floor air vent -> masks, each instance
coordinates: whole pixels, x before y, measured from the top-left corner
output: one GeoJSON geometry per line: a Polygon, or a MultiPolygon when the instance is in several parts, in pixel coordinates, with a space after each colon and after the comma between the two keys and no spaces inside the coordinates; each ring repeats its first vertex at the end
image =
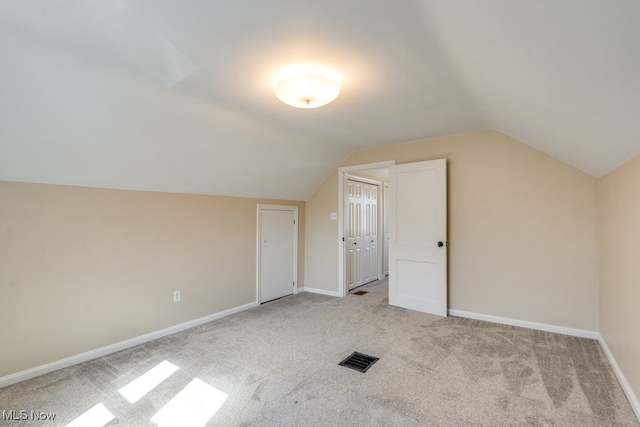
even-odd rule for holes
{"type": "Polygon", "coordinates": [[[356,370],[363,373],[367,371],[379,358],[373,357],[359,352],[355,352],[338,364],[338,365],[356,370]]]}

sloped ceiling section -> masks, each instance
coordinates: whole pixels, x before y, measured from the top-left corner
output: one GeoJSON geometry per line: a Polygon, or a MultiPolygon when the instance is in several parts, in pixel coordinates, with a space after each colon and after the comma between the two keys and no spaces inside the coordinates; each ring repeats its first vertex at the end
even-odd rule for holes
{"type": "Polygon", "coordinates": [[[424,1],[358,0],[343,1],[273,0],[218,1],[124,0],[0,1],[0,179],[113,188],[305,200],[349,152],[371,146],[489,128],[497,129],[598,177],[640,152],[638,129],[640,104],[640,3],[635,0],[424,1]],[[342,92],[336,101],[317,110],[298,110],[280,103],[273,95],[274,80],[282,68],[297,63],[316,63],[332,68],[342,76],[342,92]]]}

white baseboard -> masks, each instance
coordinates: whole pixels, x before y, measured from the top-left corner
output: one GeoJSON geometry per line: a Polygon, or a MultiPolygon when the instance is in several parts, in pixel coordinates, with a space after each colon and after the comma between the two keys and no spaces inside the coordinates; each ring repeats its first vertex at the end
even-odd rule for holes
{"type": "Polygon", "coordinates": [[[341,296],[338,291],[330,291],[316,288],[304,287],[300,289],[299,290],[299,291],[320,294],[324,295],[337,297],[341,297],[341,296]]]}
{"type": "Polygon", "coordinates": [[[598,339],[599,335],[599,332],[571,328],[514,319],[482,314],[450,309],[448,311],[449,315],[454,316],[467,318],[501,324],[555,333],[583,338],[598,339]]]}
{"type": "Polygon", "coordinates": [[[621,370],[616,360],[603,337],[598,333],[598,340],[606,356],[609,361],[620,384],[638,420],[640,421],[640,403],[621,370]]]}
{"type": "Polygon", "coordinates": [[[5,376],[0,378],[0,388],[4,387],[42,375],[61,369],[81,363],[119,351],[163,337],[195,327],[227,316],[242,311],[258,306],[257,302],[253,302],[247,304],[190,321],[186,322],[160,330],[106,346],[33,368],[5,376]]]}

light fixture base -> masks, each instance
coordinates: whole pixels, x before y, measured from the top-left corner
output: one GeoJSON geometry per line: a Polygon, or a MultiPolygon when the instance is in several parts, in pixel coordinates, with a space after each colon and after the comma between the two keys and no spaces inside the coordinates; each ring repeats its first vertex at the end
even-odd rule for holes
{"type": "Polygon", "coordinates": [[[314,74],[306,74],[287,77],[279,81],[276,85],[274,90],[276,97],[286,104],[297,108],[308,109],[317,108],[326,105],[336,99],[340,92],[340,87],[337,82],[325,76],[314,74]]]}

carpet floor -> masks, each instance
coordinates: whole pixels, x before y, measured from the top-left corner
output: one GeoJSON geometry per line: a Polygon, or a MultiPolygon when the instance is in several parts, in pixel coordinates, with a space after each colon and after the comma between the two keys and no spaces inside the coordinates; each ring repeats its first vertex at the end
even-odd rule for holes
{"type": "Polygon", "coordinates": [[[361,287],[369,293],[340,298],[304,293],[281,299],[195,328],[49,374],[0,389],[0,410],[55,412],[55,422],[0,420],[0,425],[77,425],[85,427],[108,425],[141,426],[447,426],[635,426],[639,425],[597,341],[454,317],[441,318],[388,305],[386,280],[361,287]],[[355,351],[381,358],[364,374],[337,364],[355,351]]]}

